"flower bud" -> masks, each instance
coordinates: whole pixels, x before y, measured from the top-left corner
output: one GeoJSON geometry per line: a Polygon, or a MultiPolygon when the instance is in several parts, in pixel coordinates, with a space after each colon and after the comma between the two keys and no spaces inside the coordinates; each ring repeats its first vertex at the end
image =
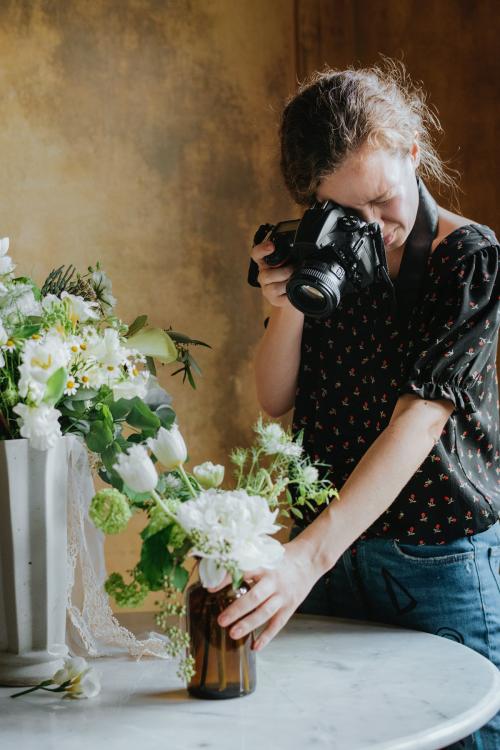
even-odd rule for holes
{"type": "Polygon", "coordinates": [[[225,467],[221,465],[214,465],[212,462],[208,461],[193,468],[193,473],[201,487],[205,489],[215,488],[221,485],[224,478],[225,467]]]}
{"type": "Polygon", "coordinates": [[[186,461],[187,457],[187,451],[185,443],[176,423],[168,430],[163,427],[159,428],[156,438],[148,438],[147,444],[158,460],[164,467],[167,471],[171,471],[186,461]]]}
{"type": "Polygon", "coordinates": [[[113,467],[128,487],[133,491],[139,493],[152,492],[156,487],[158,480],[158,476],[154,465],[145,448],[141,445],[134,445],[129,448],[127,452],[118,455],[117,462],[113,467]]]}

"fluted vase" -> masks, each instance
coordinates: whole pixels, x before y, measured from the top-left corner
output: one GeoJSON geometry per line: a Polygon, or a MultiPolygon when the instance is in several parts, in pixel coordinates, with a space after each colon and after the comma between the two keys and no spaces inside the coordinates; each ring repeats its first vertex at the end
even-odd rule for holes
{"type": "Polygon", "coordinates": [[[0,684],[13,686],[32,685],[52,676],[63,662],[49,652],[51,644],[65,644],[67,572],[67,519],[68,439],[62,436],[52,448],[42,452],[33,448],[26,439],[0,441],[0,684]]]}

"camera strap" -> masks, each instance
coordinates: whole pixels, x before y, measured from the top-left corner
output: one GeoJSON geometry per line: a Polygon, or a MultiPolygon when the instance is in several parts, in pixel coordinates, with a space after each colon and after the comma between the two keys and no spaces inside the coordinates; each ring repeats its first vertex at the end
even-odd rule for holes
{"type": "Polygon", "coordinates": [[[406,242],[398,274],[394,283],[397,308],[397,315],[401,323],[408,324],[411,313],[420,296],[425,275],[427,262],[430,254],[432,243],[437,235],[438,227],[438,206],[421,179],[417,176],[419,203],[415,222],[406,242]]]}

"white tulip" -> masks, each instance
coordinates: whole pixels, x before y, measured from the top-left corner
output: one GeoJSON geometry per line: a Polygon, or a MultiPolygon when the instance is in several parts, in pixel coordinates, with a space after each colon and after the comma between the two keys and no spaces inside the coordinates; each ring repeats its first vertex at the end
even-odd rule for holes
{"type": "Polygon", "coordinates": [[[156,438],[148,438],[147,443],[154,454],[167,471],[171,471],[185,462],[187,458],[187,449],[184,441],[177,424],[175,422],[169,430],[162,427],[159,428],[156,438]]]}
{"type": "Polygon", "coordinates": [[[158,480],[158,476],[155,467],[144,446],[140,445],[134,445],[129,448],[127,452],[118,455],[117,462],[113,467],[128,487],[135,492],[139,493],[152,492],[156,487],[158,480]]]}
{"type": "Polygon", "coordinates": [[[205,489],[216,488],[222,484],[224,477],[225,469],[223,465],[214,465],[212,462],[208,461],[200,465],[193,467],[193,474],[201,486],[205,489]]]}

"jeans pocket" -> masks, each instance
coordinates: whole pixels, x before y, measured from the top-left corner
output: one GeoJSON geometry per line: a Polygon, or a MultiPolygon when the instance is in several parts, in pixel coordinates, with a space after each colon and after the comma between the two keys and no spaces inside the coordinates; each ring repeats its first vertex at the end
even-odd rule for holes
{"type": "Polygon", "coordinates": [[[393,540],[393,545],[395,553],[402,559],[415,563],[422,566],[433,566],[438,565],[461,564],[474,559],[474,550],[463,550],[455,549],[453,552],[453,544],[445,545],[408,545],[402,544],[393,540]]]}
{"type": "Polygon", "coordinates": [[[500,546],[498,547],[490,547],[488,551],[489,565],[497,586],[500,594],[500,546]]]}

